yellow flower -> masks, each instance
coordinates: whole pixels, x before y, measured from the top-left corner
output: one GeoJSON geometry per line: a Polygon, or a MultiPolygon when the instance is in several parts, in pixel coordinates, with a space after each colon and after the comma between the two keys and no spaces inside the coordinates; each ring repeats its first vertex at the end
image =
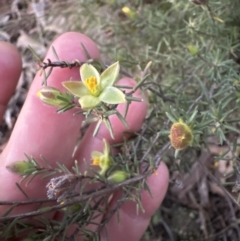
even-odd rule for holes
{"type": "Polygon", "coordinates": [[[110,149],[109,145],[106,141],[105,138],[103,141],[104,145],[103,154],[102,152],[94,151],[91,153],[92,161],[93,159],[92,165],[99,166],[101,170],[100,170],[99,174],[101,175],[105,175],[106,172],[112,164],[112,159],[110,155],[110,149]]]}
{"type": "Polygon", "coordinates": [[[98,105],[102,102],[109,104],[117,104],[125,102],[125,94],[119,89],[113,86],[118,76],[120,67],[118,62],[117,62],[110,66],[100,75],[96,68],[90,64],[83,64],[80,68],[80,74],[82,82],[78,81],[69,81],[63,82],[63,85],[70,93],[79,98],[79,103],[83,109],[89,109],[93,108],[98,105]]]}
{"type": "Polygon", "coordinates": [[[193,140],[193,136],[191,128],[180,119],[179,122],[174,123],[171,127],[170,132],[169,139],[170,137],[171,145],[177,150],[181,150],[191,145],[193,140]]]}

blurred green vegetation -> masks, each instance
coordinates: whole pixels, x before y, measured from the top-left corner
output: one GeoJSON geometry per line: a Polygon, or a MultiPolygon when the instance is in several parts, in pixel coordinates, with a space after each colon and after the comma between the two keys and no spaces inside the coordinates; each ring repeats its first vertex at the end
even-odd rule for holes
{"type": "MultiPolygon", "coordinates": [[[[212,154],[212,166],[209,170],[210,162],[206,165],[209,171],[213,173],[212,169],[220,159],[233,164],[232,181],[229,190],[231,194],[232,188],[239,177],[239,159],[236,153],[239,145],[237,138],[240,132],[239,125],[240,117],[239,113],[240,81],[239,71],[240,57],[240,40],[239,36],[240,20],[240,9],[238,0],[226,1],[206,1],[144,0],[127,1],[121,0],[111,1],[79,1],[83,14],[78,15],[79,19],[75,22],[78,30],[88,34],[96,41],[100,48],[103,58],[107,62],[113,62],[119,60],[124,70],[130,73],[137,79],[148,62],[152,61],[148,79],[153,84],[144,86],[148,91],[150,100],[149,115],[145,123],[149,128],[144,134],[141,152],[154,145],[149,155],[154,157],[159,149],[163,148],[169,141],[167,134],[171,124],[167,117],[166,112],[176,120],[181,118],[185,121],[190,121],[191,126],[195,132],[195,138],[193,146],[179,153],[177,158],[174,157],[174,151],[169,149],[162,154],[162,159],[167,163],[172,175],[178,171],[182,177],[187,174],[202,153],[207,152],[212,154]],[[212,146],[223,146],[227,149],[220,157],[210,151],[212,146]],[[157,133],[161,136],[156,142],[152,142],[157,133]],[[193,113],[195,115],[194,119],[190,120],[193,113]]],[[[221,228],[214,227],[212,218],[214,215],[205,216],[206,227],[204,231],[201,218],[191,206],[191,200],[187,201],[182,208],[182,203],[175,199],[173,192],[167,196],[162,208],[154,217],[150,227],[142,240],[208,240],[222,240],[226,234],[228,228],[223,225],[222,229],[226,231],[218,234],[221,228]],[[188,227],[184,226],[184,222],[192,224],[188,227]],[[191,212],[195,214],[190,217],[191,212]]],[[[226,236],[230,240],[238,240],[239,236],[226,236]]],[[[228,208],[227,204],[222,211],[218,206],[219,212],[225,213],[228,208]]],[[[204,211],[212,213],[214,208],[211,206],[204,211]]],[[[199,196],[195,195],[199,204],[199,196]]],[[[231,224],[228,216],[227,223],[231,224]]],[[[219,215],[215,213],[215,217],[219,215]]]]}

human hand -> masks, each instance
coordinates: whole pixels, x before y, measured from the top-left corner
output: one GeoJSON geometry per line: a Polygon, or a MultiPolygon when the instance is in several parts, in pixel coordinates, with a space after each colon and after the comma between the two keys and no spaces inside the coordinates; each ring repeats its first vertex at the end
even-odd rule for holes
{"type": "MultiPolygon", "coordinates": [[[[129,109],[127,117],[127,121],[129,125],[129,129],[122,125],[118,118],[114,116],[110,117],[115,139],[111,138],[108,131],[105,126],[101,126],[97,136],[93,137],[94,124],[88,129],[74,158],[71,157],[74,146],[79,135],[79,130],[84,116],[78,115],[73,117],[73,112],[68,112],[61,114],[57,114],[54,108],[45,105],[37,98],[36,93],[41,87],[42,78],[38,73],[33,81],[26,100],[16,123],[14,129],[7,145],[0,157],[0,201],[7,200],[26,200],[26,198],[16,187],[15,183],[20,181],[21,177],[8,171],[5,167],[16,161],[25,159],[24,152],[37,159],[41,154],[54,166],[56,162],[62,163],[69,168],[74,164],[74,160],[79,160],[79,169],[84,169],[83,159],[90,160],[91,158],[90,153],[95,150],[102,151],[103,146],[102,139],[104,138],[111,144],[116,143],[121,141],[123,132],[127,130],[134,131],[139,130],[146,115],[147,107],[147,103],[132,102],[129,109]]],[[[118,223],[116,214],[107,225],[109,239],[114,241],[123,240],[127,240],[136,241],[140,239],[148,225],[151,217],[162,202],[168,186],[168,170],[162,162],[157,171],[159,175],[153,175],[148,178],[148,184],[152,192],[153,198],[149,196],[147,191],[142,191],[142,204],[145,212],[136,213],[135,203],[130,201],[123,204],[119,211],[120,223],[118,223]]],[[[0,43],[0,118],[2,118],[5,108],[15,89],[21,70],[21,60],[18,52],[13,46],[7,43],[0,43]]],[[[80,47],[80,42],[84,45],[93,59],[99,58],[99,52],[96,46],[91,39],[79,33],[70,32],[62,35],[54,41],[53,45],[57,52],[60,59],[71,61],[75,59],[82,61],[87,61],[84,52],[80,47]]],[[[48,85],[64,90],[60,83],[71,78],[75,79],[79,79],[79,68],[68,69],[54,68],[48,80],[48,85]]],[[[47,180],[36,177],[27,187],[23,184],[21,186],[31,199],[39,199],[46,198],[46,184],[47,180]]],[[[14,214],[29,212],[36,209],[37,205],[29,205],[27,206],[22,206],[14,210],[14,214]]],[[[135,83],[132,79],[124,78],[120,80],[121,84],[133,86],[135,83]]],[[[50,48],[45,59],[55,59],[50,48]]],[[[0,217],[7,210],[6,206],[0,206],[0,217]]],[[[111,203],[109,209],[113,206],[117,199],[113,198],[111,203]]],[[[118,110],[123,111],[125,105],[119,105],[118,110]]],[[[58,213],[51,214],[51,218],[55,217],[58,218],[58,213]]],[[[101,240],[108,240],[103,232],[101,240]]],[[[139,97],[141,92],[137,92],[134,96],[139,97]]]]}

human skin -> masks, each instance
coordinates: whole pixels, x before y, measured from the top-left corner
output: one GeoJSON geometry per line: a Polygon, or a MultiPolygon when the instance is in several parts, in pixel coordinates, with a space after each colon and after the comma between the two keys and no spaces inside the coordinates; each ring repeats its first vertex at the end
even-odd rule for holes
{"type": "MultiPolygon", "coordinates": [[[[93,137],[94,124],[88,129],[75,156],[71,157],[74,146],[79,135],[79,129],[84,116],[78,115],[73,117],[73,112],[71,111],[61,114],[57,114],[55,109],[42,103],[36,96],[37,91],[41,88],[42,78],[38,72],[34,79],[23,107],[7,144],[0,157],[0,200],[26,200],[25,196],[17,189],[15,183],[20,181],[21,177],[8,171],[6,167],[13,162],[26,159],[24,153],[34,157],[40,162],[40,155],[44,156],[54,167],[56,162],[61,163],[70,168],[73,164],[74,160],[78,160],[80,169],[84,169],[83,159],[91,161],[91,151],[103,151],[103,137],[111,144],[121,142],[124,131],[138,131],[141,127],[147,111],[147,102],[133,102],[130,106],[127,117],[127,121],[129,125],[129,130],[120,122],[116,116],[110,116],[115,138],[114,140],[110,137],[109,132],[104,125],[101,126],[97,136],[93,137]]],[[[168,169],[162,162],[157,171],[158,175],[154,174],[148,178],[147,182],[152,192],[152,198],[147,191],[142,191],[142,204],[145,212],[136,213],[136,208],[134,203],[129,201],[123,204],[119,212],[120,219],[125,221],[118,223],[115,215],[107,225],[107,229],[110,240],[116,241],[125,239],[126,240],[136,241],[140,239],[147,227],[151,217],[160,205],[165,195],[168,185],[168,169]]],[[[16,48],[8,43],[0,42],[0,118],[2,119],[6,106],[14,91],[21,72],[21,58],[16,48]]],[[[52,44],[56,50],[60,59],[71,61],[75,59],[82,61],[86,61],[86,57],[79,43],[83,44],[93,59],[100,58],[99,50],[93,41],[86,36],[82,34],[74,32],[68,32],[57,38],[52,44]]],[[[61,82],[71,79],[79,80],[79,68],[68,69],[54,68],[48,80],[48,85],[63,89],[61,82]]],[[[27,187],[23,182],[22,187],[31,199],[46,198],[46,181],[36,177],[27,187]]],[[[37,208],[33,204],[16,209],[15,214],[32,211],[37,208]]],[[[135,86],[135,81],[128,78],[123,78],[119,82],[124,85],[135,86]]],[[[54,55],[50,47],[46,57],[54,61],[54,55]]],[[[117,200],[117,194],[113,198],[109,208],[114,207],[117,200]]],[[[0,206],[0,216],[6,211],[6,206],[0,206]]],[[[118,109],[121,113],[124,109],[124,104],[120,104],[118,109]]],[[[107,240],[105,233],[102,233],[101,241],[107,240]]],[[[136,92],[135,97],[142,97],[140,92],[136,92]]],[[[52,217],[59,218],[58,213],[53,213],[52,217]]]]}

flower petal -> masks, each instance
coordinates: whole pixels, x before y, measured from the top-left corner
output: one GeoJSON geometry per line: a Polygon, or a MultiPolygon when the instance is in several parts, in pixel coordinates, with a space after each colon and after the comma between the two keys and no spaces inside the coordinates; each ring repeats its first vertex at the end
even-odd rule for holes
{"type": "Polygon", "coordinates": [[[90,93],[90,92],[85,86],[82,82],[76,81],[65,81],[67,82],[63,82],[62,84],[64,87],[65,88],[72,94],[78,97],[83,97],[81,96],[89,95],[90,93]]]}
{"type": "Polygon", "coordinates": [[[89,64],[83,64],[80,68],[80,76],[83,83],[86,82],[84,81],[90,77],[94,77],[92,76],[96,77],[98,85],[100,82],[100,75],[96,68],[93,65],[89,64]]]}
{"type": "Polygon", "coordinates": [[[119,73],[120,68],[119,63],[120,62],[117,62],[115,63],[110,66],[102,73],[100,78],[101,78],[100,82],[102,90],[103,89],[104,89],[109,86],[112,86],[116,80],[117,77],[119,73]]]}
{"type": "Polygon", "coordinates": [[[95,97],[91,95],[87,95],[83,96],[83,97],[79,99],[79,102],[82,108],[84,109],[88,109],[92,108],[96,106],[101,102],[99,98],[97,97],[95,97]]]}
{"type": "Polygon", "coordinates": [[[103,153],[97,151],[93,151],[91,154],[92,159],[97,157],[101,158],[99,157],[103,156],[103,153]]]}
{"type": "Polygon", "coordinates": [[[99,97],[99,99],[103,102],[110,104],[116,104],[123,103],[127,100],[125,100],[125,95],[122,91],[115,87],[111,86],[108,87],[104,89],[104,90],[99,97]]]}

